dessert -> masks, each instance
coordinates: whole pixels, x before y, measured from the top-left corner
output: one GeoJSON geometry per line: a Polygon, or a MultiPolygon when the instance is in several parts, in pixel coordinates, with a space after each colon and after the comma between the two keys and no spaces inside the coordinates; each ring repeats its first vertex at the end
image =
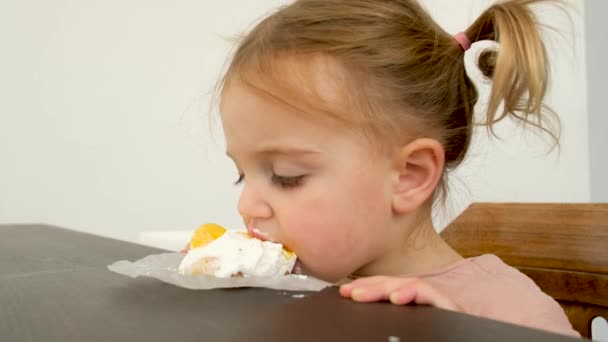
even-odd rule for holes
{"type": "Polygon", "coordinates": [[[190,249],[182,261],[178,270],[180,274],[189,275],[207,275],[224,278],[236,276],[251,277],[265,277],[280,276],[291,273],[297,258],[295,254],[282,246],[282,244],[269,241],[265,241],[249,236],[245,231],[231,231],[215,224],[204,224],[195,231],[190,242],[190,249]]]}

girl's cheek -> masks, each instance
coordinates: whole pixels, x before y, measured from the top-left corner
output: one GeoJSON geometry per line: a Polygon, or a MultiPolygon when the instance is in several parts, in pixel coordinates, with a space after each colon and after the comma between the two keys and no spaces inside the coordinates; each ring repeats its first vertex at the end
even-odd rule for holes
{"type": "Polygon", "coordinates": [[[325,236],[313,226],[306,225],[303,221],[301,225],[287,232],[286,236],[287,240],[291,242],[291,247],[297,254],[309,256],[313,256],[323,249],[323,245],[325,244],[325,236]]]}

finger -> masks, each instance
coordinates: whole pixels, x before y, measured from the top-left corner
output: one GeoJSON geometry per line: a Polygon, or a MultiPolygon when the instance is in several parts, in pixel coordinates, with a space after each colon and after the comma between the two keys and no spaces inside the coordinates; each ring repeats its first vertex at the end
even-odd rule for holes
{"type": "Polygon", "coordinates": [[[389,277],[379,276],[372,277],[368,277],[356,279],[349,283],[345,284],[340,287],[340,294],[345,297],[351,297],[352,291],[357,288],[365,287],[377,284],[387,280],[389,277]]]}
{"type": "Polygon", "coordinates": [[[349,283],[348,285],[360,286],[364,286],[381,282],[386,281],[393,278],[394,277],[380,276],[372,276],[368,277],[364,277],[356,279],[349,283]]]}
{"type": "Polygon", "coordinates": [[[388,278],[381,282],[367,286],[358,287],[352,290],[351,295],[352,299],[359,302],[368,302],[384,300],[388,300],[391,293],[392,293],[401,288],[406,286],[411,283],[417,281],[416,279],[408,278],[388,278]]]}
{"type": "Polygon", "coordinates": [[[389,298],[392,303],[402,305],[410,303],[415,303],[421,305],[431,305],[443,309],[453,311],[461,311],[457,305],[444,294],[437,290],[425,282],[419,281],[410,284],[399,289],[390,294],[389,298]]]}

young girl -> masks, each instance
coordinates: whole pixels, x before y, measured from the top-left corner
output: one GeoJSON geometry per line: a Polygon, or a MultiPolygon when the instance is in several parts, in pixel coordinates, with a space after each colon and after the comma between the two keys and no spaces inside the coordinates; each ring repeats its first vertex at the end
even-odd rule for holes
{"type": "Polygon", "coordinates": [[[240,41],[220,87],[220,106],[228,156],[234,160],[243,186],[238,208],[252,236],[280,242],[296,252],[305,272],[328,281],[357,279],[340,287],[341,294],[361,303],[388,300],[395,304],[425,304],[560,333],[576,335],[559,305],[522,274],[491,254],[465,260],[440,238],[431,221],[432,204],[443,195],[447,173],[466,157],[474,125],[473,110],[479,96],[465,70],[464,53],[476,41],[491,40],[499,43],[498,51],[485,51],[479,56],[478,67],[493,83],[486,114],[488,127],[507,116],[541,128],[546,115],[542,102],[547,85],[548,71],[546,53],[531,7],[540,0],[507,0],[489,7],[466,31],[453,36],[444,31],[415,0],[297,0],[264,19],[240,41]]]}

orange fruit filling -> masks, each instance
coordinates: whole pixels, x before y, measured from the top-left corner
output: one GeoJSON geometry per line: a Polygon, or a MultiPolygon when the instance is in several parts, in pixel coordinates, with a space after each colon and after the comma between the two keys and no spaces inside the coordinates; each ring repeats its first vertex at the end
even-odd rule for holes
{"type": "Polygon", "coordinates": [[[190,244],[190,249],[202,247],[217,239],[223,235],[226,231],[226,229],[219,225],[211,223],[201,225],[198,229],[196,229],[191,239],[190,244]]]}

